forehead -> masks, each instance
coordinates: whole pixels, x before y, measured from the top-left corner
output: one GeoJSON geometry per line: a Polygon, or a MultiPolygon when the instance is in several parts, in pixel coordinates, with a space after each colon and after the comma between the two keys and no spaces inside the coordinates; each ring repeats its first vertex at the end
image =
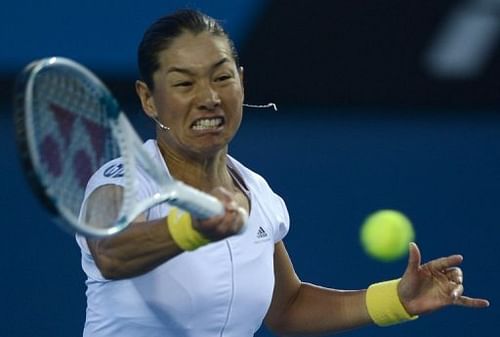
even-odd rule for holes
{"type": "Polygon", "coordinates": [[[203,32],[196,35],[190,32],[185,32],[173,40],[168,48],[159,53],[159,58],[160,70],[166,70],[170,67],[178,67],[187,68],[195,70],[210,66],[223,58],[233,59],[232,52],[226,37],[221,36],[217,36],[207,32],[203,32]]]}

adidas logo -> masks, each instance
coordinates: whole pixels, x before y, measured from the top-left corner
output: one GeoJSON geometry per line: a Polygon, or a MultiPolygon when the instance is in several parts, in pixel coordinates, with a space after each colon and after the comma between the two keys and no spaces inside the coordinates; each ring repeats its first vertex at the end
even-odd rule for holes
{"type": "Polygon", "coordinates": [[[257,237],[258,239],[262,239],[268,237],[268,235],[264,229],[260,226],[259,227],[259,228],[257,232],[257,237]]]}

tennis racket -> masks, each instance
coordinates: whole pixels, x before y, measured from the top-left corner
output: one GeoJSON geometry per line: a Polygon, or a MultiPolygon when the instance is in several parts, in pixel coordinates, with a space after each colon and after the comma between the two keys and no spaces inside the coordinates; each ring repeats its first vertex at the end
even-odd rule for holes
{"type": "Polygon", "coordinates": [[[35,193],[57,222],[67,229],[88,236],[106,236],[114,234],[123,229],[138,216],[153,206],[165,202],[186,210],[196,218],[203,219],[224,213],[224,208],[218,199],[172,178],[167,173],[145,150],[142,141],[119,106],[117,101],[103,83],[89,70],[72,60],[60,57],[50,57],[28,64],[16,80],[14,110],[17,142],[26,175],[35,193]],[[117,162],[108,173],[120,177],[120,186],[107,186],[105,193],[100,193],[101,197],[93,206],[91,216],[80,216],[89,178],[105,164],[113,160],[117,162]],[[150,199],[139,201],[135,200],[138,169],[152,177],[160,188],[150,199]]]}

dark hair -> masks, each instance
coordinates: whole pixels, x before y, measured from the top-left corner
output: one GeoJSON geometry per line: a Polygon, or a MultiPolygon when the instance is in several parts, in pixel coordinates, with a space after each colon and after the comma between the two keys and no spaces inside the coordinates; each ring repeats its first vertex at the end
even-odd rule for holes
{"type": "Polygon", "coordinates": [[[236,64],[239,65],[238,55],[233,42],[218,21],[211,17],[197,10],[183,9],[162,17],[153,23],[145,32],[138,48],[138,67],[141,78],[148,86],[152,91],[154,88],[153,75],[155,71],[159,69],[158,54],[162,51],[168,48],[175,38],[186,32],[197,34],[204,32],[208,32],[217,36],[221,36],[226,38],[231,49],[232,55],[236,64]]]}

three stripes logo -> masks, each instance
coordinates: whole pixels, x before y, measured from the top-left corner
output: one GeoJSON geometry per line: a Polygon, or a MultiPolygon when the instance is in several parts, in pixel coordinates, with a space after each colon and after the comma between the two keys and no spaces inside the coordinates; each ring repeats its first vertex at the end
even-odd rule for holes
{"type": "Polygon", "coordinates": [[[257,238],[260,239],[266,238],[268,235],[264,229],[260,226],[259,227],[259,228],[257,232],[257,238]]]}
{"type": "Polygon", "coordinates": [[[253,242],[257,243],[267,241],[270,239],[269,235],[264,229],[262,226],[259,226],[258,230],[256,234],[256,240],[253,242]]]}

